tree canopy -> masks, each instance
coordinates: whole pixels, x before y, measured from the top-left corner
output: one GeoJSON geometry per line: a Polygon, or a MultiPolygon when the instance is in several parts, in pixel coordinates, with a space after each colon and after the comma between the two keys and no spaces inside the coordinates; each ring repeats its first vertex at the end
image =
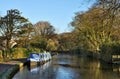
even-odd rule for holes
{"type": "Polygon", "coordinates": [[[119,41],[120,43],[120,38],[119,33],[120,35],[120,29],[119,31],[120,27],[119,25],[120,17],[119,13],[120,14],[119,8],[120,10],[120,4],[119,0],[99,0],[97,4],[98,5],[96,5],[89,9],[89,11],[82,13],[80,12],[76,13],[76,15],[74,19],[73,18],[73,22],[71,22],[71,24],[74,28],[73,33],[74,31],[77,37],[78,35],[77,40],[79,40],[79,44],[81,44],[78,46],[82,46],[79,48],[83,48],[91,51],[95,51],[98,50],[98,52],[103,44],[113,43],[119,41]]]}

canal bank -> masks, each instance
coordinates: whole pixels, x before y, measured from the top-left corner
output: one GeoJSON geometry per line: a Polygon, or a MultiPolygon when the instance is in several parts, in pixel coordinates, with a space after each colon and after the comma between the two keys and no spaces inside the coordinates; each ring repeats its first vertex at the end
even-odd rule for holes
{"type": "Polygon", "coordinates": [[[28,64],[28,62],[26,58],[22,58],[20,59],[14,59],[7,62],[1,62],[0,65],[0,72],[1,70],[0,75],[0,79],[12,79],[13,76],[26,65],[28,64]]]}

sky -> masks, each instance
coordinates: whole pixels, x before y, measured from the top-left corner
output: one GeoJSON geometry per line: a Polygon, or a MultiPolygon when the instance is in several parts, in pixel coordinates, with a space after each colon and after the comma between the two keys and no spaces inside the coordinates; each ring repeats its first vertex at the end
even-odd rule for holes
{"type": "Polygon", "coordinates": [[[93,0],[89,2],[88,2],[85,0],[0,0],[0,15],[2,16],[6,15],[6,11],[12,9],[18,9],[21,13],[22,11],[22,16],[25,16],[23,17],[28,18],[28,20],[34,24],[38,22],[39,21],[47,21],[52,24],[55,28],[57,33],[69,32],[71,29],[69,28],[69,24],[73,19],[75,17],[75,13],[78,12],[83,11],[87,11],[93,4],[95,0],[93,0]]]}

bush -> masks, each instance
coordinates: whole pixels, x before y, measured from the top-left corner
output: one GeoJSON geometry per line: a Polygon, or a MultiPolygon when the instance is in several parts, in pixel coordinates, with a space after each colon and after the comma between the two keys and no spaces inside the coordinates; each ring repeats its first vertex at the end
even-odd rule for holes
{"type": "Polygon", "coordinates": [[[118,43],[114,43],[110,44],[106,44],[102,45],[101,50],[101,59],[105,60],[106,61],[111,62],[112,60],[112,55],[116,55],[120,54],[120,44],[118,43]]]}
{"type": "Polygon", "coordinates": [[[16,48],[12,49],[13,51],[12,50],[13,54],[12,52],[12,58],[23,58],[28,57],[31,52],[34,52],[39,53],[40,51],[41,50],[37,48],[33,48],[29,47],[30,48],[16,48]]]}
{"type": "Polygon", "coordinates": [[[40,49],[36,48],[28,47],[30,48],[26,48],[25,51],[24,56],[28,57],[30,53],[34,53],[32,52],[36,53],[40,53],[40,49]]]}
{"type": "Polygon", "coordinates": [[[120,44],[114,44],[116,45],[112,45],[112,54],[116,55],[120,55],[120,44]]]}
{"type": "Polygon", "coordinates": [[[22,48],[14,48],[12,52],[12,58],[24,58],[25,57],[24,54],[24,50],[26,49],[22,48]]]}

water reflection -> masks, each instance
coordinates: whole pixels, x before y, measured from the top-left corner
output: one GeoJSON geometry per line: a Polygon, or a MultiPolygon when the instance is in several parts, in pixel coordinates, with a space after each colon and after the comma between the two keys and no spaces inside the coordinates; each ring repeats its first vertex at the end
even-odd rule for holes
{"type": "Polygon", "coordinates": [[[40,73],[41,72],[48,68],[49,67],[51,62],[48,62],[44,64],[44,65],[36,67],[37,66],[28,67],[29,71],[34,75],[39,75],[40,73]]]}
{"type": "Polygon", "coordinates": [[[13,78],[14,79],[40,79],[38,78],[42,79],[39,77],[44,74],[45,70],[47,70],[49,67],[51,63],[50,61],[41,66],[37,67],[33,66],[29,67],[26,66],[23,70],[17,73],[13,78]]]}
{"type": "Polygon", "coordinates": [[[39,67],[32,67],[29,69],[26,67],[21,71],[16,74],[13,79],[120,79],[120,74],[119,69],[120,71],[120,67],[119,65],[115,66],[117,65],[112,65],[99,62],[99,60],[97,60],[81,56],[71,55],[57,55],[59,56],[54,56],[54,57],[51,62],[47,62],[47,63],[39,67]]]}

